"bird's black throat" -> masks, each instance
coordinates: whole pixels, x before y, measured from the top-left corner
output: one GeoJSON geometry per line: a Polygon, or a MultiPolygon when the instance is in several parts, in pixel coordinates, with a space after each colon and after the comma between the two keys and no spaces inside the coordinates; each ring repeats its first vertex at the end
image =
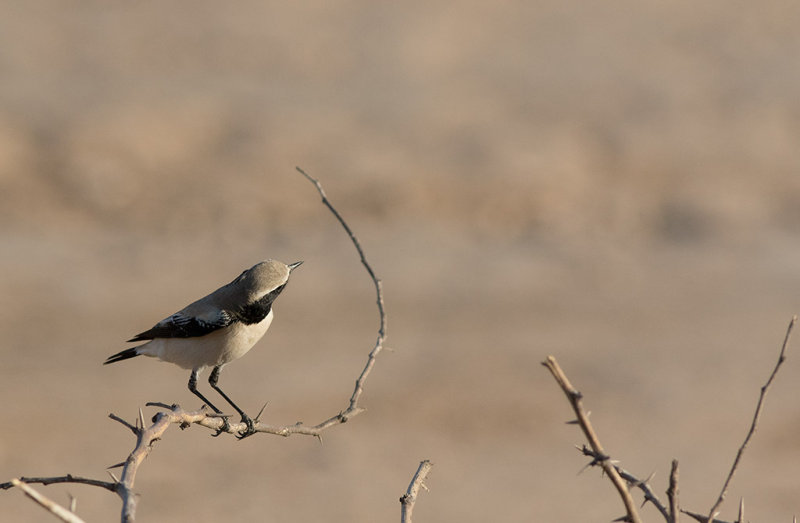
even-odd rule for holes
{"type": "Polygon", "coordinates": [[[236,311],[235,316],[237,320],[248,325],[259,323],[264,320],[271,310],[272,304],[284,288],[285,284],[278,287],[258,300],[243,306],[236,311]]]}

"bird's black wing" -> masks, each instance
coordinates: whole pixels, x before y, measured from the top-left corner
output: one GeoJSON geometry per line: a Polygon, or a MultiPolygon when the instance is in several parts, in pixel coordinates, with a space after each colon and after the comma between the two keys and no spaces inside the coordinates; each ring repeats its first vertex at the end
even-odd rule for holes
{"type": "Polygon", "coordinates": [[[215,331],[226,327],[237,321],[231,314],[224,310],[220,310],[210,314],[196,316],[179,312],[161,321],[150,329],[136,335],[128,341],[134,342],[159,338],[188,338],[205,336],[215,331]]]}

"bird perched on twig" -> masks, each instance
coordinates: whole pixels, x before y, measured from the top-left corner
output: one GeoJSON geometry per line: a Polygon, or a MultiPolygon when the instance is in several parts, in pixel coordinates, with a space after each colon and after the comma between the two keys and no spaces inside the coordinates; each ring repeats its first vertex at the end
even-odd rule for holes
{"type": "MultiPolygon", "coordinates": [[[[207,367],[213,367],[208,383],[237,411],[248,428],[238,437],[243,438],[255,432],[255,425],[252,419],[227,396],[217,385],[221,369],[228,363],[243,356],[258,342],[268,329],[273,319],[272,306],[278,295],[284,290],[291,272],[300,265],[302,261],[287,265],[277,260],[269,260],[258,263],[244,272],[231,282],[159,322],[150,329],[134,336],[128,342],[147,341],[142,345],[124,350],[107,358],[104,364],[108,364],[142,355],[154,357],[192,371],[187,388],[217,413],[222,412],[197,390],[197,376],[207,367]]],[[[227,421],[218,434],[227,427],[227,421]]]]}

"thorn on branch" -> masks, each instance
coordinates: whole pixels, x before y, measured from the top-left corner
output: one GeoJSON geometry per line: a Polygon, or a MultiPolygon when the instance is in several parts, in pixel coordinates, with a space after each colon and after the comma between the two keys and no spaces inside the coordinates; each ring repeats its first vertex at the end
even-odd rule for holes
{"type": "Polygon", "coordinates": [[[165,403],[161,402],[148,402],[144,405],[150,407],[157,407],[162,408],[168,410],[174,410],[180,406],[174,403],[169,405],[165,403]]]}
{"type": "Polygon", "coordinates": [[[254,419],[254,422],[257,423],[259,422],[261,417],[267,406],[269,402],[265,402],[265,403],[259,411],[257,415],[254,419]]]}
{"type": "Polygon", "coordinates": [[[139,429],[125,420],[121,418],[113,413],[109,413],[109,418],[120,423],[132,431],[135,435],[139,435],[139,429]]]}

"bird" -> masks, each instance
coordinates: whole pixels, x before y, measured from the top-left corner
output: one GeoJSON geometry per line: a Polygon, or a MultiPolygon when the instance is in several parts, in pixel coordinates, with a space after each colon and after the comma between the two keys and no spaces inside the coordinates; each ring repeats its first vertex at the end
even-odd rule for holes
{"type": "MultiPolygon", "coordinates": [[[[245,355],[264,335],[272,323],[274,301],[286,287],[291,272],[304,262],[300,261],[288,265],[276,260],[267,259],[244,271],[234,280],[158,322],[153,327],[134,336],[128,342],[146,342],[135,347],[126,349],[110,356],[104,361],[104,365],[125,360],[142,355],[157,358],[162,361],[173,363],[191,372],[188,384],[188,389],[218,414],[223,413],[197,389],[197,377],[207,366],[212,368],[208,382],[236,411],[247,428],[237,436],[241,439],[255,432],[255,425],[252,419],[222,391],[218,384],[220,372],[225,365],[245,355]]],[[[223,418],[225,423],[216,435],[228,429],[227,418],[223,418]]]]}

